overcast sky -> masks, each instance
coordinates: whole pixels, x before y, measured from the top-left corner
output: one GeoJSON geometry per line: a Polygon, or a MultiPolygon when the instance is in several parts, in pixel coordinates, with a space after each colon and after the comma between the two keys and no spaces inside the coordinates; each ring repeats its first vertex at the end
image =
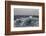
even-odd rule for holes
{"type": "Polygon", "coordinates": [[[14,15],[38,15],[39,13],[39,9],[31,9],[19,8],[14,8],[14,15]]]}

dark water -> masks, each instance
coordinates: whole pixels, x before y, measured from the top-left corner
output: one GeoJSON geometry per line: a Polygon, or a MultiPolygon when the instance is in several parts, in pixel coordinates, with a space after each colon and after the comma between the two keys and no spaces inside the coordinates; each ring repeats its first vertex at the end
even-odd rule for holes
{"type": "Polygon", "coordinates": [[[39,25],[39,17],[37,16],[25,15],[17,15],[15,16],[14,17],[14,27],[31,27],[29,26],[34,27],[38,27],[39,25]]]}
{"type": "MultiPolygon", "coordinates": [[[[15,17],[14,15],[14,20],[22,18],[25,18],[30,16],[32,15],[16,15],[15,17]]],[[[33,18],[36,17],[34,18],[39,18],[39,16],[32,16],[33,18]]]]}

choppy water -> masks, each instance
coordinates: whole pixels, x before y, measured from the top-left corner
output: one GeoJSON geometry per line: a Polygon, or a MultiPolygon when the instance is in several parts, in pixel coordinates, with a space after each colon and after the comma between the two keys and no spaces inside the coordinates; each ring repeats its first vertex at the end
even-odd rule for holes
{"type": "Polygon", "coordinates": [[[38,27],[39,25],[39,17],[37,16],[26,16],[22,15],[24,16],[20,16],[16,15],[18,16],[14,16],[14,27],[30,27],[30,26],[34,27],[38,27]]]}

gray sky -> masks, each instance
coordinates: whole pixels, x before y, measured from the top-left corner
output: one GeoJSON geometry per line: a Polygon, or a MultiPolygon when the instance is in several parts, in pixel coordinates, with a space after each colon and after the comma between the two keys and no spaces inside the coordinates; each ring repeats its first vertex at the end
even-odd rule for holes
{"type": "Polygon", "coordinates": [[[31,9],[19,8],[14,8],[14,15],[38,15],[39,13],[39,9],[31,9]]]}

